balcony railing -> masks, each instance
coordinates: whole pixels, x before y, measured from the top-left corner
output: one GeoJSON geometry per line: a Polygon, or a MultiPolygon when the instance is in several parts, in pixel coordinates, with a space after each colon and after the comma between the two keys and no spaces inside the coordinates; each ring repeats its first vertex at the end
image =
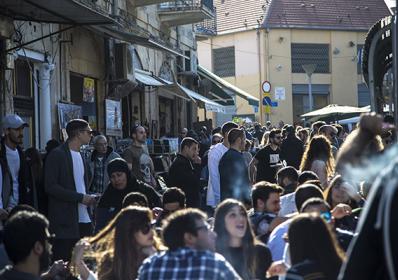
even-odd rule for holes
{"type": "Polygon", "coordinates": [[[183,11],[187,10],[204,9],[208,11],[210,13],[214,13],[214,11],[213,0],[174,0],[176,1],[171,1],[163,3],[162,2],[159,6],[161,11],[183,11]]]}
{"type": "Polygon", "coordinates": [[[217,29],[216,20],[215,18],[213,19],[206,19],[203,21],[195,25],[195,32],[196,36],[203,37],[213,36],[217,35],[217,29]]]}

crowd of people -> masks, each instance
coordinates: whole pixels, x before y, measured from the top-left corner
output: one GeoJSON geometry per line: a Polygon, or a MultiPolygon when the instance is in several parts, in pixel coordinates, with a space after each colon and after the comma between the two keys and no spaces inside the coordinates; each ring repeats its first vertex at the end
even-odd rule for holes
{"type": "Polygon", "coordinates": [[[398,263],[397,228],[398,183],[396,179],[398,150],[391,139],[395,137],[395,124],[375,114],[362,115],[356,130],[349,132],[340,125],[318,121],[307,127],[279,124],[275,127],[268,121],[263,128],[260,124],[240,125],[229,121],[210,132],[205,126],[197,133],[183,128],[179,138],[179,151],[165,175],[159,179],[147,147],[147,130],[138,124],[131,131],[132,144],[119,153],[113,150],[106,136],[99,134],[94,137],[89,123],[81,119],[71,120],[66,127],[68,138],[63,144],[50,139],[43,157],[35,148],[22,150],[24,128],[28,126],[17,114],[3,117],[0,156],[0,217],[1,223],[0,280],[49,279],[118,280],[143,279],[303,279],[307,280],[396,279],[398,263]],[[89,154],[82,153],[82,148],[90,143],[94,148],[89,154]]]}

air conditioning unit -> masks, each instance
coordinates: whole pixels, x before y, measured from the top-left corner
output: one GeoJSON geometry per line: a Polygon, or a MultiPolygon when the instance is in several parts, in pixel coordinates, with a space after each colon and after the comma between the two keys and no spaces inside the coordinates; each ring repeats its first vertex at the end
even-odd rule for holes
{"type": "Polygon", "coordinates": [[[125,43],[119,43],[115,45],[115,61],[116,79],[121,80],[128,80],[135,83],[134,66],[134,53],[135,51],[133,46],[129,44],[125,43]]]}

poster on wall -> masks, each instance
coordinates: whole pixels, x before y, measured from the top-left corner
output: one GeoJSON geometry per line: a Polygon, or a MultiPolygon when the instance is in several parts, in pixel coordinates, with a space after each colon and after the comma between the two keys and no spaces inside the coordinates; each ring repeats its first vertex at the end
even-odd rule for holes
{"type": "Polygon", "coordinates": [[[107,99],[105,99],[105,103],[106,125],[106,134],[110,136],[115,136],[122,137],[122,120],[121,103],[120,101],[116,101],[107,99]]]}
{"type": "Polygon", "coordinates": [[[83,83],[83,102],[93,103],[95,100],[95,83],[94,79],[89,78],[85,77],[83,83]]]}
{"type": "Polygon", "coordinates": [[[82,107],[77,105],[62,103],[58,103],[58,107],[59,125],[62,135],[61,135],[64,141],[67,140],[67,136],[66,131],[65,129],[67,124],[70,120],[75,119],[82,118],[82,107]]]}

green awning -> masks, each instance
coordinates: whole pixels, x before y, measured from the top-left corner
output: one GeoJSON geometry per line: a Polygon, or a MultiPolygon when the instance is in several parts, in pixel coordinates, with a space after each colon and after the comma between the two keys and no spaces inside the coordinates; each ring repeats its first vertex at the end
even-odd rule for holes
{"type": "MultiPolygon", "coordinates": [[[[244,91],[221,78],[205,68],[199,65],[198,66],[198,74],[203,77],[211,81],[212,83],[212,89],[213,91],[214,85],[219,89],[215,91],[217,92],[212,92],[214,96],[215,95],[222,94],[221,91],[223,91],[223,96],[232,96],[237,95],[244,99],[248,101],[249,105],[255,106],[259,107],[259,99],[244,91]]],[[[218,97],[222,98],[221,96],[218,97]]]]}

